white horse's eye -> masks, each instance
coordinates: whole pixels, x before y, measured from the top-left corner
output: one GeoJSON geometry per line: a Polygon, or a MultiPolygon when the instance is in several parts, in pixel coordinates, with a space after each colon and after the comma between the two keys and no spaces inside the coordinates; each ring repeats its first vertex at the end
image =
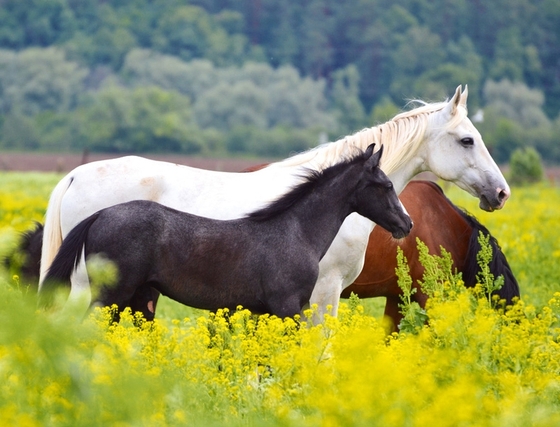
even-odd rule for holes
{"type": "Polygon", "coordinates": [[[465,146],[470,146],[474,145],[474,139],[471,137],[465,137],[460,140],[461,144],[465,146]]]}

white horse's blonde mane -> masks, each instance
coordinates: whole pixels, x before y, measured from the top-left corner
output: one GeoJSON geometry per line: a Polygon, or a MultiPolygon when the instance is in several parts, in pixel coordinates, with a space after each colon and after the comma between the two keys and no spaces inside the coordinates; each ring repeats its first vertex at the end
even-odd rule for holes
{"type": "MultiPolygon", "coordinates": [[[[356,149],[365,150],[370,144],[375,143],[377,151],[383,144],[384,151],[381,161],[381,168],[386,174],[390,174],[409,161],[416,153],[424,139],[428,124],[429,115],[442,110],[448,102],[430,103],[425,103],[415,100],[423,105],[409,111],[402,112],[389,121],[374,127],[364,129],[336,141],[323,144],[311,149],[270,165],[291,167],[305,164],[309,167],[316,169],[322,169],[337,163],[342,158],[355,154],[356,149]]],[[[456,114],[444,126],[449,129],[455,127],[466,118],[467,114],[466,106],[462,104],[457,107],[456,114]]]]}

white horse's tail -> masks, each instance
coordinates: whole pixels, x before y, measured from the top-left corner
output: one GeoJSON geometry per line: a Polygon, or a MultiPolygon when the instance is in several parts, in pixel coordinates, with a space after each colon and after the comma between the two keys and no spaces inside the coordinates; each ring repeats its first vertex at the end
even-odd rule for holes
{"type": "Polygon", "coordinates": [[[74,179],[69,173],[56,185],[51,194],[46,212],[45,219],[41,257],[39,284],[39,290],[47,273],[62,243],[63,238],[62,233],[60,217],[62,199],[74,179]]]}

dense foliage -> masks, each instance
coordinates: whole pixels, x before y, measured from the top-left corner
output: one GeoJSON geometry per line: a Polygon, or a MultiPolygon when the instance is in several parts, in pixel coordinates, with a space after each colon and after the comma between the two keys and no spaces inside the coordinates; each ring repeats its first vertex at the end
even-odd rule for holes
{"type": "Polygon", "coordinates": [[[125,0],[7,0],[0,2],[0,149],[80,150],[87,149],[118,152],[167,151],[208,154],[251,152],[263,155],[282,155],[316,145],[319,140],[335,138],[387,119],[409,99],[442,100],[460,84],[469,84],[471,114],[484,122],[479,125],[498,162],[507,161],[512,151],[522,144],[533,145],[547,161],[560,161],[557,136],[560,131],[560,83],[557,60],[560,55],[560,4],[552,0],[447,1],[325,0],[125,0]]]}
{"type": "MultiPolygon", "coordinates": [[[[328,317],[322,326],[302,325],[297,318],[283,320],[268,316],[256,318],[246,311],[209,313],[191,310],[165,299],[158,305],[158,320],[150,324],[127,312],[119,325],[110,323],[108,311],[98,311],[82,322],[35,310],[33,296],[25,293],[25,285],[4,272],[0,273],[0,415],[1,425],[41,426],[138,425],[283,425],[315,425],[508,426],[514,425],[553,426],[560,424],[560,270],[556,267],[560,256],[560,234],[556,232],[560,195],[559,188],[543,184],[516,189],[505,210],[489,214],[476,210],[477,200],[453,187],[446,190],[453,200],[475,212],[499,240],[520,283],[522,299],[514,306],[498,311],[492,306],[499,303],[485,295],[495,278],[480,277],[481,286],[469,291],[448,271],[432,273],[424,279],[433,297],[426,311],[427,325],[409,324],[405,331],[387,337],[375,305],[351,299],[342,305],[338,319],[328,317]]],[[[49,192],[58,177],[54,175],[3,173],[0,177],[0,254],[13,244],[16,230],[23,230],[42,217],[49,192]]],[[[402,309],[411,309],[405,301],[402,309]]]]}
{"type": "Polygon", "coordinates": [[[510,166],[509,181],[511,185],[519,185],[538,182],[544,178],[544,172],[542,162],[538,153],[533,147],[527,147],[524,149],[518,148],[512,153],[510,161],[510,166]]]}

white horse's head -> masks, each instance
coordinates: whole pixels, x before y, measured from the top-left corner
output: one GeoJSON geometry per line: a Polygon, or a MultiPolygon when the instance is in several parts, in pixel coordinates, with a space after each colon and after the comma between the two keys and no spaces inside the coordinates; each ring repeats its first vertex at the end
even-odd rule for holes
{"type": "Polygon", "coordinates": [[[441,178],[454,183],[480,200],[479,207],[484,210],[491,211],[502,208],[510,195],[510,188],[500,170],[490,155],[479,132],[468,118],[466,105],[468,94],[468,87],[462,93],[460,85],[456,90],[454,95],[441,110],[429,115],[429,122],[426,132],[425,139],[426,143],[422,155],[427,170],[431,171],[441,178]]]}
{"type": "Polygon", "coordinates": [[[460,85],[450,101],[428,104],[399,114],[385,123],[371,128],[367,128],[334,142],[322,145],[269,166],[269,170],[279,167],[303,166],[307,168],[322,169],[334,164],[357,147],[363,150],[371,143],[386,147],[380,167],[393,181],[398,192],[402,191],[409,180],[419,173],[425,171],[430,171],[443,179],[453,182],[472,195],[480,199],[480,208],[489,211],[502,208],[510,195],[510,189],[500,170],[490,155],[480,134],[468,118],[466,105],[468,93],[467,87],[462,93],[460,85]]]}

